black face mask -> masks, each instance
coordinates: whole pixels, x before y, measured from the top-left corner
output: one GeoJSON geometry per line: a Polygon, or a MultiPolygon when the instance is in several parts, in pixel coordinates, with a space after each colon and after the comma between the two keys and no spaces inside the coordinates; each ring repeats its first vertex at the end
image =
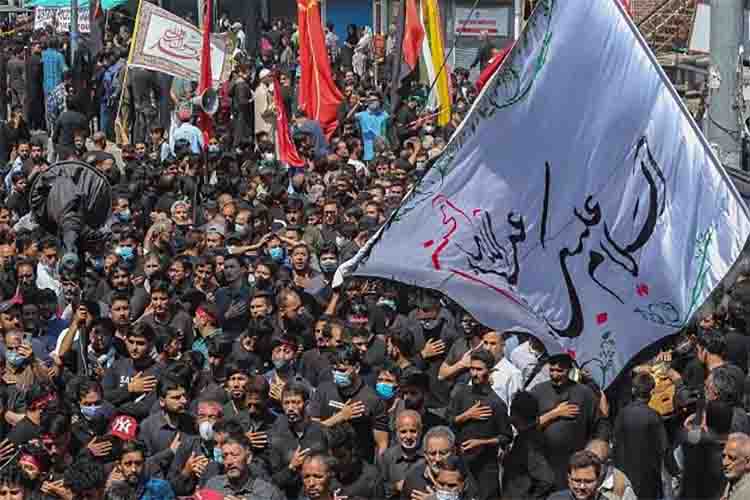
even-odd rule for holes
{"type": "Polygon", "coordinates": [[[290,331],[295,332],[300,332],[304,331],[306,327],[313,324],[314,320],[313,316],[305,309],[303,309],[297,313],[296,317],[292,319],[285,319],[285,324],[290,331]]]}

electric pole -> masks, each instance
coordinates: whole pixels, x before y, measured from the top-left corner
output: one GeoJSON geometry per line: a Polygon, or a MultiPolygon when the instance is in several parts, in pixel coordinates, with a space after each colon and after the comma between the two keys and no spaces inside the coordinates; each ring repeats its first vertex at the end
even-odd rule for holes
{"type": "Polygon", "coordinates": [[[738,105],[741,79],[741,67],[740,48],[744,40],[744,0],[711,0],[711,21],[710,50],[712,68],[718,75],[720,81],[718,89],[710,88],[710,102],[707,129],[709,142],[717,147],[720,159],[726,167],[740,168],[741,149],[742,137],[738,105]]]}

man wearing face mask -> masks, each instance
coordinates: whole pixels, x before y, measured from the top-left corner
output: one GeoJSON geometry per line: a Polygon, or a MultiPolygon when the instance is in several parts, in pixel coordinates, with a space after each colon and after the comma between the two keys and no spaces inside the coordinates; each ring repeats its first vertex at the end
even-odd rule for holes
{"type": "Polygon", "coordinates": [[[384,485],[385,499],[399,498],[409,468],[425,458],[420,448],[422,433],[422,423],[421,416],[414,410],[402,410],[397,414],[395,427],[396,443],[387,449],[378,462],[380,472],[384,485]]]}
{"type": "Polygon", "coordinates": [[[384,403],[370,387],[364,384],[359,375],[361,361],[359,350],[349,345],[342,345],[336,352],[332,365],[333,382],[325,382],[321,384],[315,394],[311,407],[311,415],[320,419],[324,426],[331,427],[344,422],[350,422],[360,438],[361,457],[372,463],[376,457],[382,454],[388,446],[388,420],[384,403]]]}
{"type": "Polygon", "coordinates": [[[114,407],[103,400],[101,385],[96,382],[81,378],[73,381],[75,389],[80,417],[74,420],[71,431],[72,435],[71,447],[75,455],[79,450],[87,449],[88,454],[97,459],[103,461],[110,456],[112,449],[111,442],[103,438],[107,432],[107,427],[110,417],[114,412],[114,407]]]}
{"type": "Polygon", "coordinates": [[[359,125],[361,131],[364,144],[364,154],[362,159],[366,162],[373,160],[375,156],[375,140],[378,138],[385,138],[387,133],[387,125],[389,118],[389,114],[381,108],[381,98],[377,93],[373,93],[366,98],[367,106],[367,110],[356,113],[355,117],[359,125]]]}
{"type": "Polygon", "coordinates": [[[203,302],[197,307],[195,313],[193,320],[193,324],[197,334],[191,350],[199,352],[204,355],[206,367],[208,364],[208,341],[212,338],[221,335],[222,331],[218,326],[218,312],[213,304],[203,302]]]}
{"type": "Polygon", "coordinates": [[[216,441],[216,425],[223,417],[222,405],[217,401],[208,399],[198,401],[195,423],[200,435],[187,437],[184,444],[177,449],[167,477],[177,496],[191,496],[198,484],[204,484],[210,478],[219,474],[221,470],[220,458],[221,452],[216,441]]]}
{"type": "Polygon", "coordinates": [[[328,436],[323,426],[309,418],[306,407],[309,399],[309,389],[303,385],[292,382],[284,387],[281,398],[284,415],[278,419],[272,431],[271,438],[272,446],[270,454],[270,462],[273,482],[279,486],[288,498],[298,498],[302,487],[300,471],[303,462],[313,450],[328,449],[328,436]]]}
{"type": "Polygon", "coordinates": [[[429,293],[425,292],[418,300],[417,308],[408,315],[412,325],[417,324],[412,328],[415,334],[415,346],[421,358],[427,365],[426,371],[430,376],[430,398],[427,406],[434,407],[446,407],[449,401],[451,384],[439,378],[440,368],[445,358],[445,353],[449,351],[454,341],[458,336],[454,318],[447,309],[443,308],[439,298],[429,293]]]}

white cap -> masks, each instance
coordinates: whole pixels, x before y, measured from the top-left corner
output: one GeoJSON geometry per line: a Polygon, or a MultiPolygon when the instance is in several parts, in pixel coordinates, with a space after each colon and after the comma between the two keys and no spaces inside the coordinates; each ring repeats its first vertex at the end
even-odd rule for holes
{"type": "Polygon", "coordinates": [[[271,76],[271,71],[267,69],[262,69],[259,74],[259,78],[262,79],[267,78],[265,77],[271,76]]]}

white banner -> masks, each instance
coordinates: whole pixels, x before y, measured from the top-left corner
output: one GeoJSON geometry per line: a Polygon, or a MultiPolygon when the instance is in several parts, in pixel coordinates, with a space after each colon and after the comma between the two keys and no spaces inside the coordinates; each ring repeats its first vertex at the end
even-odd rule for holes
{"type": "MultiPolygon", "coordinates": [[[[130,65],[164,73],[180,78],[197,81],[200,75],[202,35],[200,30],[176,15],[148,2],[141,2],[141,10],[137,28],[134,50],[130,65]]],[[[211,47],[212,73],[215,88],[230,77],[231,67],[227,46],[226,36],[212,35],[211,47]]]]}
{"type": "Polygon", "coordinates": [[[515,326],[529,327],[551,351],[569,350],[606,387],[632,357],[648,345],[682,328],[738,258],[750,231],[748,215],[733,186],[633,24],[614,0],[581,0],[583,4],[552,0],[540,0],[526,29],[499,73],[490,81],[441,156],[385,226],[354,259],[341,267],[336,280],[349,273],[388,278],[446,293],[486,325],[500,330],[515,326]]]}
{"type": "MultiPolygon", "coordinates": [[[[48,26],[53,26],[57,33],[65,33],[70,32],[71,26],[70,21],[71,9],[69,8],[36,7],[34,10],[34,30],[43,29],[48,26]]],[[[89,6],[79,7],[78,22],[79,33],[90,33],[89,6]]]]}
{"type": "Polygon", "coordinates": [[[474,36],[478,37],[483,31],[487,31],[490,36],[497,37],[506,37],[510,36],[510,23],[511,7],[473,8],[466,7],[455,7],[455,34],[466,36],[474,36]]]}

